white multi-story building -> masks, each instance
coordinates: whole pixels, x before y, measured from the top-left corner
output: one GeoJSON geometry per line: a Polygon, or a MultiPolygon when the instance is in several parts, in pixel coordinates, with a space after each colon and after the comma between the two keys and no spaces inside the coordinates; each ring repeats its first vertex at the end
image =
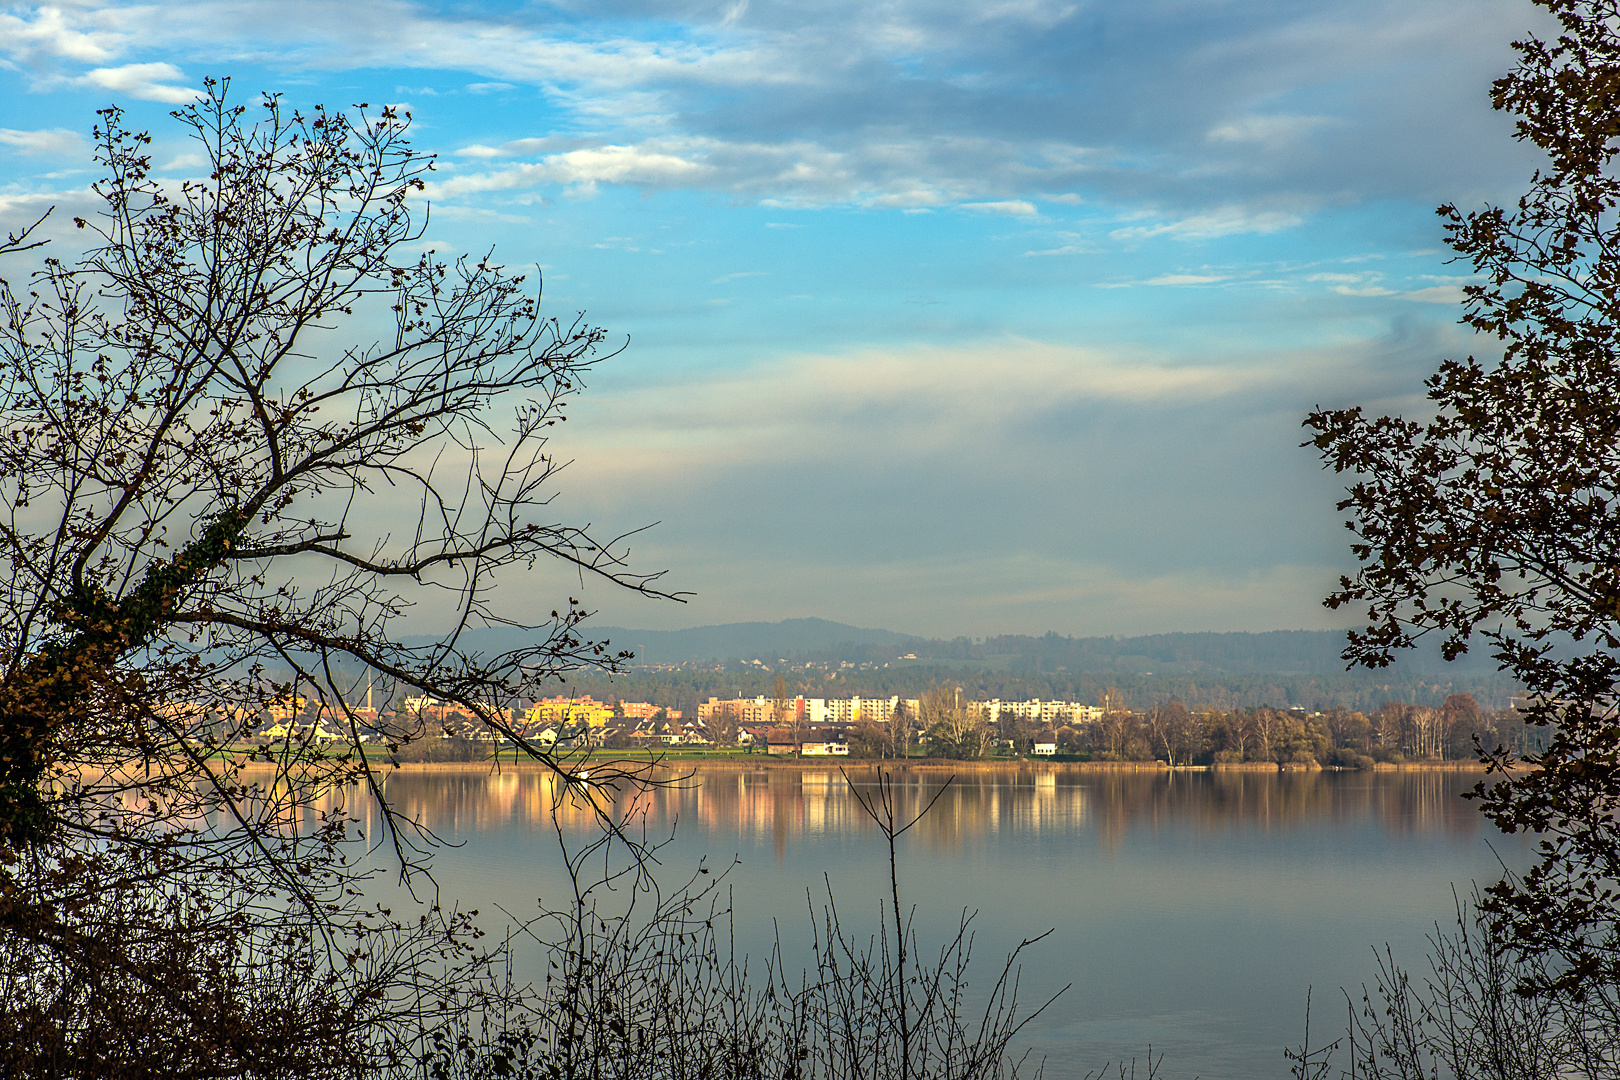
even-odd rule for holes
{"type": "Polygon", "coordinates": [[[1025,701],[1005,701],[994,699],[985,705],[990,722],[998,722],[1004,713],[1033,723],[1045,725],[1076,724],[1102,720],[1105,711],[1099,706],[1089,706],[1067,701],[1033,699],[1025,701]]]}
{"type": "MultiPolygon", "coordinates": [[[[858,696],[842,699],[808,699],[807,703],[818,707],[825,717],[824,722],[831,724],[887,723],[903,700],[896,696],[885,698],[864,698],[858,696]]],[[[918,701],[908,699],[905,703],[909,713],[915,717],[918,709],[918,701]]],[[[816,722],[812,712],[812,722],[816,722]]]]}
{"type": "MultiPolygon", "coordinates": [[[[773,701],[762,696],[752,699],[740,699],[722,700],[712,697],[705,703],[701,703],[698,708],[698,719],[700,724],[707,725],[715,719],[716,714],[723,710],[729,710],[735,717],[739,725],[756,725],[772,722],[775,713],[773,701]]],[[[791,702],[789,708],[791,715],[791,702]]]]}
{"type": "MultiPolygon", "coordinates": [[[[713,697],[698,707],[699,722],[707,724],[720,709],[730,709],[740,725],[751,726],[779,722],[785,724],[801,721],[813,726],[845,726],[863,723],[886,724],[902,704],[914,722],[920,720],[920,700],[889,697],[810,698],[798,697],[787,699],[779,715],[773,698],[761,697],[724,701],[713,697]]],[[[964,707],[983,710],[990,722],[996,722],[1006,713],[1039,725],[1079,724],[1101,720],[1104,716],[1103,707],[1059,700],[1005,701],[994,699],[988,702],[963,702],[964,707]]]]}
{"type": "MultiPolygon", "coordinates": [[[[918,699],[902,699],[897,696],[885,698],[856,697],[833,699],[797,697],[786,701],[781,720],[785,724],[801,719],[812,726],[843,726],[866,722],[887,723],[903,700],[909,714],[915,718],[920,707],[918,699]]],[[[774,719],[773,701],[762,697],[725,702],[714,699],[700,707],[700,717],[705,720],[715,711],[723,707],[732,707],[742,723],[749,724],[768,722],[774,719]]]]}

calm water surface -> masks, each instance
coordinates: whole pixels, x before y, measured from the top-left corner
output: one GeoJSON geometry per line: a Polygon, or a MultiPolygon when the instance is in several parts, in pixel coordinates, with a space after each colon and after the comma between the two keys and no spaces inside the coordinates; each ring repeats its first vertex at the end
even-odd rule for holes
{"type": "MultiPolygon", "coordinates": [[[[986,983],[1006,952],[1026,936],[1054,931],[1024,958],[1023,984],[1035,991],[1072,987],[1027,1031],[1051,1078],[1078,1077],[1110,1060],[1164,1053],[1164,1076],[1239,1080],[1287,1076],[1281,1048],[1300,1037],[1307,987],[1314,987],[1317,1032],[1342,1024],[1345,988],[1372,981],[1375,948],[1390,944],[1398,958],[1422,967],[1425,935],[1453,918],[1453,894],[1525,860],[1525,845],[1497,834],[1460,795],[1478,776],[1452,773],[1111,773],[1058,769],[961,774],[901,846],[900,881],[925,940],[940,941],[966,909],[978,911],[975,955],[986,983]]],[[[654,835],[674,835],[660,853],[665,881],[684,880],[702,860],[719,869],[731,863],[739,947],[762,953],[778,932],[788,953],[809,948],[807,898],[818,903],[832,887],[845,923],[874,930],[887,885],[885,846],[837,769],[703,770],[678,787],[651,792],[639,804],[654,835]]],[[[556,782],[536,770],[399,772],[386,781],[390,799],[460,847],[440,852],[436,873],[445,895],[484,911],[533,912],[536,898],[561,895],[551,809],[556,782]]],[[[902,801],[918,809],[944,784],[947,773],[902,772],[902,801]]],[[[564,832],[582,838],[591,826],[583,815],[563,816],[564,832]]],[[[854,784],[870,784],[869,773],[850,769],[854,784]]]]}

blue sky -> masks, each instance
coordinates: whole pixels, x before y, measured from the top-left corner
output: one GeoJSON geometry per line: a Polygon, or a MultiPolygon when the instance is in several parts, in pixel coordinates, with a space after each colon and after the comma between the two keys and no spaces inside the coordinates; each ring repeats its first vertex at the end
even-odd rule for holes
{"type": "MultiPolygon", "coordinates": [[[[1521,0],[1004,2],[319,3],[199,2],[0,6],[0,228],[85,197],[94,109],[117,101],[154,134],[158,164],[177,177],[196,161],[165,116],[209,75],[229,75],[241,94],[276,89],[294,104],[404,103],[412,112],[416,145],[438,154],[430,240],[545,268],[547,307],[558,315],[582,310],[631,346],[597,373],[556,447],[572,460],[555,507],[612,532],[660,522],[635,542],[634,559],[697,594],[684,608],[586,589],[603,622],[655,628],[810,615],[931,635],[1048,631],[1087,634],[1344,626],[1318,600],[1351,562],[1334,502],[1339,486],[1299,444],[1301,416],[1316,404],[1415,410],[1422,377],[1444,356],[1488,349],[1455,326],[1466,267],[1447,264],[1434,205],[1513,199],[1537,162],[1488,104],[1488,84],[1511,65],[1510,41],[1546,23],[1521,0]]],[[[535,579],[511,587],[549,605],[559,583],[535,579]]]]}

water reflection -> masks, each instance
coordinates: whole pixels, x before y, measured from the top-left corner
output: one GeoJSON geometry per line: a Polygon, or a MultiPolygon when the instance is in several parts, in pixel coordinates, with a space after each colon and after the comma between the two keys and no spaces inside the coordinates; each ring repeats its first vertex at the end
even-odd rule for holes
{"type": "MultiPolygon", "coordinates": [[[[941,798],[901,847],[900,877],[926,939],[937,940],[963,908],[980,910],[983,955],[1000,956],[1030,933],[1056,929],[1026,961],[1027,986],[1047,989],[1075,985],[1029,1032],[1052,1078],[1076,1080],[1108,1059],[1141,1054],[1148,1042],[1170,1053],[1173,1074],[1239,1080],[1287,1076],[1279,1048],[1296,1038],[1306,990],[1359,985],[1373,975],[1372,946],[1391,943],[1397,956],[1421,964],[1425,935],[1452,913],[1452,886],[1495,877],[1498,853],[1513,864],[1528,848],[1499,837],[1461,795],[1480,774],[1451,772],[1291,773],[1078,770],[1059,766],[1017,770],[909,768],[898,773],[900,809],[912,813],[941,798]]],[[[598,807],[676,842],[660,852],[661,874],[678,883],[704,858],[717,868],[741,858],[726,884],[735,890],[736,946],[757,957],[782,941],[787,961],[809,953],[805,895],[835,888],[851,923],[872,928],[888,885],[887,849],[850,790],[875,783],[872,770],[857,765],[844,774],[820,766],[708,768],[642,793],[570,785],[537,768],[422,767],[389,773],[384,791],[396,809],[461,847],[440,850],[434,866],[450,897],[487,911],[530,912],[536,898],[567,893],[556,855],[552,815],[570,841],[593,835],[598,807]]],[[[366,792],[331,792],[321,810],[342,809],[377,836],[378,814],[366,792]]]]}
{"type": "MultiPolygon", "coordinates": [[[[1118,850],[1136,834],[1166,828],[1267,833],[1338,823],[1376,824],[1393,835],[1445,835],[1460,841],[1480,835],[1482,818],[1460,794],[1473,786],[1478,774],[1449,772],[1330,773],[1091,771],[1057,768],[951,773],[940,769],[899,769],[897,787],[902,812],[914,815],[938,797],[916,832],[925,845],[945,852],[999,832],[1034,837],[1094,830],[1104,848],[1118,850]]],[[[566,832],[594,829],[599,808],[620,821],[644,822],[656,832],[673,827],[757,845],[768,839],[780,859],[791,845],[831,834],[867,834],[874,829],[849,788],[875,785],[873,769],[796,769],[790,768],[712,769],[666,776],[664,786],[641,790],[580,787],[536,768],[430,768],[391,773],[384,790],[396,809],[440,835],[468,837],[487,832],[552,827],[553,810],[566,832]]],[[[339,805],[370,825],[375,812],[367,793],[354,789],[329,795],[327,809],[339,805]]]]}

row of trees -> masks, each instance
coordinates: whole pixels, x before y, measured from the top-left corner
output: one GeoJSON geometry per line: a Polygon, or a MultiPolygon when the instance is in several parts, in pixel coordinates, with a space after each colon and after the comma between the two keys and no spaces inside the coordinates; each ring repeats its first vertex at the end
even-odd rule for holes
{"type": "Polygon", "coordinates": [[[1304,763],[1358,767],[1384,762],[1473,759],[1482,745],[1491,750],[1501,745],[1518,755],[1536,752],[1547,737],[1511,710],[1481,710],[1469,695],[1452,695],[1439,707],[1387,702],[1369,714],[1337,707],[1318,713],[1267,708],[1193,711],[1173,699],[1140,713],[1112,707],[1099,720],[1050,727],[1004,712],[992,722],[984,705],[957,703],[951,692],[936,689],[923,696],[923,715],[915,720],[901,711],[887,725],[859,724],[849,734],[850,753],[856,757],[891,758],[920,753],[933,757],[976,759],[1006,753],[1027,754],[1036,740],[1055,743],[1059,754],[1095,760],[1126,761],[1164,760],[1172,765],[1251,762],[1304,763]],[[919,729],[924,734],[915,748],[903,739],[919,729]]]}
{"type": "Polygon", "coordinates": [[[1335,707],[1316,714],[1268,709],[1192,712],[1173,700],[1142,715],[1107,724],[1106,746],[1099,747],[1097,736],[1071,730],[1059,733],[1079,749],[1110,756],[1156,756],[1174,764],[1266,762],[1365,766],[1375,761],[1473,760],[1481,747],[1509,746],[1518,755],[1538,750],[1541,734],[1526,727],[1521,716],[1512,710],[1481,710],[1468,695],[1453,695],[1439,708],[1388,701],[1369,714],[1335,707]]]}

